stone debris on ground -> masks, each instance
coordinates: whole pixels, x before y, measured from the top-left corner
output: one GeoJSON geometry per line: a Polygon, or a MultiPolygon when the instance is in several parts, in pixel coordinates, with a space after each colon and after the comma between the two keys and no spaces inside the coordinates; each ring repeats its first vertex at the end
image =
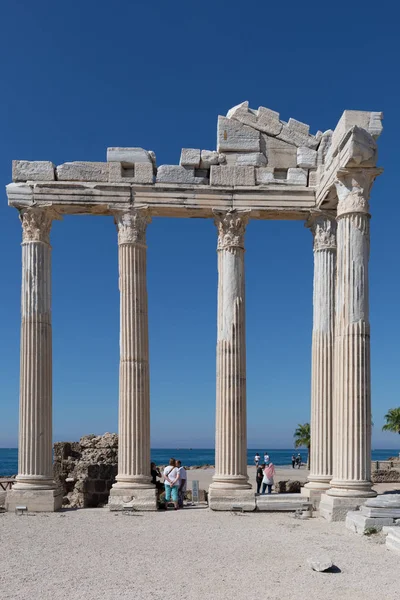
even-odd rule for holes
{"type": "Polygon", "coordinates": [[[307,558],[307,562],[311,568],[315,571],[320,572],[324,572],[333,567],[333,563],[331,559],[327,556],[321,556],[317,557],[307,558]]]}
{"type": "Polygon", "coordinates": [[[381,531],[384,527],[391,526],[395,526],[400,517],[400,494],[395,494],[389,493],[387,494],[380,494],[375,497],[367,499],[360,507],[358,511],[348,511],[346,518],[346,528],[360,535],[368,535],[372,533],[381,531]]]}

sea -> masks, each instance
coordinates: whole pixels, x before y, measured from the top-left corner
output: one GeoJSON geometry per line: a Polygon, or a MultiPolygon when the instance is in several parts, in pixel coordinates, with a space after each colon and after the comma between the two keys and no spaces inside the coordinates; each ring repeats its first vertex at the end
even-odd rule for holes
{"type": "MultiPolygon", "coordinates": [[[[170,458],[173,457],[182,461],[183,465],[188,466],[215,465],[215,449],[207,449],[169,448],[167,449],[151,449],[151,460],[158,465],[167,464],[170,458]]],[[[267,450],[271,460],[276,466],[290,466],[292,454],[300,452],[303,462],[307,462],[307,449],[301,449],[248,449],[247,454],[247,461],[249,465],[254,464],[254,456],[258,451],[263,459],[264,450],[267,450]]],[[[18,448],[0,448],[0,477],[8,477],[17,473],[18,469],[18,448]]],[[[391,457],[400,455],[400,448],[398,449],[377,449],[372,451],[371,460],[386,460],[391,457]]]]}

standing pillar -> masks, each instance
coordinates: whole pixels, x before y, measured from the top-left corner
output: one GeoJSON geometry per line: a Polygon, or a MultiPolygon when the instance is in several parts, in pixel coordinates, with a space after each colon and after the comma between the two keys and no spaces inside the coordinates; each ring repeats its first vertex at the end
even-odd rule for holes
{"type": "Polygon", "coordinates": [[[333,369],[334,337],[335,303],[336,249],[336,221],[327,215],[321,214],[317,216],[311,216],[309,226],[314,236],[314,264],[313,309],[312,357],[311,400],[311,436],[310,459],[310,473],[307,484],[303,488],[303,493],[315,502],[319,501],[322,492],[330,488],[329,483],[332,477],[332,449],[333,369]]]}
{"type": "Polygon", "coordinates": [[[146,209],[134,209],[115,213],[115,219],[118,231],[119,257],[120,325],[119,428],[118,471],[116,482],[111,490],[109,505],[111,510],[122,510],[127,506],[133,509],[156,510],[156,487],[151,483],[150,466],[150,406],[149,373],[148,312],[146,274],[146,228],[151,219],[146,209]]]}
{"type": "Polygon", "coordinates": [[[342,169],[335,184],[338,197],[337,220],[337,268],[334,383],[334,438],[333,475],[329,491],[321,498],[320,511],[328,520],[343,520],[349,510],[356,508],[367,498],[377,494],[372,490],[371,475],[371,412],[370,357],[369,290],[368,272],[369,250],[369,195],[372,184],[379,171],[375,169],[342,169]]]}
{"type": "Polygon", "coordinates": [[[22,252],[21,336],[19,439],[18,466],[18,474],[12,490],[7,493],[6,504],[7,510],[14,510],[16,506],[25,506],[30,511],[45,512],[60,509],[62,502],[62,491],[57,489],[53,477],[52,442],[52,335],[51,312],[51,248],[49,239],[52,220],[57,215],[50,209],[35,209],[22,210],[21,217],[23,231],[22,252]]]}
{"type": "Polygon", "coordinates": [[[216,469],[210,489],[210,508],[217,510],[230,510],[233,504],[241,504],[245,510],[255,510],[255,496],[248,481],[247,468],[246,379],[245,299],[244,248],[245,227],[248,221],[248,214],[234,211],[225,213],[216,213],[215,223],[218,229],[218,312],[217,363],[216,451],[216,469]]]}

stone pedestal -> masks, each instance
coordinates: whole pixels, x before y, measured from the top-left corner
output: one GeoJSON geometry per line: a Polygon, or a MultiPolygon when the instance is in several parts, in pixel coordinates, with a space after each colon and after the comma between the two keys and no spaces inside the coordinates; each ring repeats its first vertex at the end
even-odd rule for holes
{"type": "Polygon", "coordinates": [[[120,316],[120,367],[118,476],[114,485],[110,492],[109,506],[111,510],[122,509],[124,504],[131,504],[131,508],[141,510],[157,510],[156,490],[151,482],[150,467],[150,416],[148,318],[146,271],[146,228],[150,220],[146,210],[133,210],[114,213],[118,231],[119,257],[120,316]]]}
{"type": "Polygon", "coordinates": [[[334,335],[335,302],[336,248],[336,221],[327,215],[319,214],[311,217],[308,224],[314,236],[314,276],[313,309],[312,364],[311,405],[311,436],[310,459],[310,475],[302,493],[312,501],[314,505],[318,504],[321,494],[331,487],[329,483],[332,477],[332,421],[333,399],[333,357],[334,335]]]}
{"type": "Polygon", "coordinates": [[[217,395],[216,418],[216,469],[210,489],[209,503],[211,509],[226,510],[220,506],[231,507],[232,498],[240,504],[239,496],[245,505],[254,494],[248,481],[247,466],[246,396],[245,302],[244,255],[244,234],[248,218],[247,214],[233,211],[225,213],[216,213],[215,221],[218,228],[218,315],[217,356],[217,395]]]}
{"type": "Polygon", "coordinates": [[[52,444],[52,336],[51,313],[51,250],[49,237],[53,218],[57,218],[56,213],[50,209],[25,209],[21,214],[23,231],[22,254],[21,340],[20,397],[18,473],[14,487],[7,493],[6,504],[9,511],[19,505],[26,506],[29,511],[54,511],[60,508],[62,499],[53,479],[52,444]]]}
{"type": "Polygon", "coordinates": [[[376,495],[371,482],[371,415],[369,295],[368,269],[369,253],[369,193],[373,180],[379,172],[375,168],[340,170],[336,184],[338,197],[337,220],[337,264],[335,350],[334,452],[333,475],[327,495],[333,499],[328,502],[321,499],[320,510],[333,515],[342,515],[344,504],[352,511],[367,498],[376,495]]]}

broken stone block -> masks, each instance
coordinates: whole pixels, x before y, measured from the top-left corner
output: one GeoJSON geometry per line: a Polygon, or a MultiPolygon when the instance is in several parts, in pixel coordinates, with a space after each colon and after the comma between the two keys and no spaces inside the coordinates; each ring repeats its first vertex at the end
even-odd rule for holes
{"type": "Polygon", "coordinates": [[[357,126],[366,130],[376,139],[380,134],[383,128],[381,121],[383,117],[383,114],[379,112],[361,111],[353,110],[345,110],[342,115],[332,135],[332,149],[334,150],[345,136],[347,131],[351,129],[352,127],[357,126]],[[371,124],[372,131],[368,131],[371,124]]]}
{"type": "Polygon", "coordinates": [[[296,147],[281,140],[262,134],[261,139],[261,148],[263,153],[266,154],[268,162],[268,166],[282,169],[286,169],[297,166],[297,149],[296,147]]]}
{"type": "Polygon", "coordinates": [[[40,181],[50,181],[55,180],[55,167],[53,163],[48,161],[36,161],[14,160],[12,162],[12,176],[13,182],[40,181]]]}
{"type": "Polygon", "coordinates": [[[57,180],[62,181],[100,181],[98,182],[108,181],[109,171],[109,167],[108,163],[96,162],[81,162],[78,161],[74,162],[68,162],[56,167],[57,180]]]}
{"type": "Polygon", "coordinates": [[[282,130],[282,124],[279,119],[279,113],[264,107],[259,107],[257,112],[251,108],[250,110],[248,100],[230,109],[227,114],[227,118],[234,119],[253,128],[265,133],[272,135],[276,135],[282,130]]]}
{"type": "Polygon", "coordinates": [[[210,182],[212,186],[255,186],[255,168],[250,166],[211,166],[211,177],[210,182]]]}
{"type": "Polygon", "coordinates": [[[138,147],[128,148],[116,147],[107,148],[107,162],[118,162],[130,164],[139,163],[145,163],[150,162],[155,164],[155,156],[154,152],[150,152],[138,147]]]}
{"type": "Polygon", "coordinates": [[[394,527],[392,528],[387,528],[386,547],[389,549],[397,552],[400,553],[400,528],[394,527]]]}
{"type": "Polygon", "coordinates": [[[311,149],[307,147],[302,146],[297,148],[297,166],[308,169],[309,168],[315,168],[317,160],[317,151],[311,149]]]}
{"type": "Polygon", "coordinates": [[[367,517],[372,517],[377,518],[379,517],[383,518],[387,517],[395,519],[400,519],[400,508],[393,508],[389,506],[387,507],[376,507],[360,506],[360,513],[367,517]]]}
{"type": "Polygon", "coordinates": [[[308,558],[307,561],[310,567],[315,571],[319,572],[323,572],[333,567],[333,563],[331,559],[327,556],[321,555],[321,556],[313,558],[308,558]]]}
{"type": "Polygon", "coordinates": [[[158,168],[156,182],[159,183],[173,183],[196,184],[208,184],[208,179],[204,177],[197,177],[195,174],[195,169],[191,168],[187,168],[182,166],[172,165],[162,165],[158,168]]]}
{"type": "Polygon", "coordinates": [[[186,166],[195,168],[199,168],[200,164],[201,157],[201,153],[200,149],[183,148],[181,152],[180,163],[181,166],[186,166]]]}
{"type": "Polygon", "coordinates": [[[387,518],[371,518],[364,515],[359,511],[349,511],[347,514],[345,524],[346,528],[360,535],[364,535],[370,531],[376,531],[377,532],[381,530],[383,526],[393,525],[395,519],[386,517],[387,518]]]}
{"type": "Polygon", "coordinates": [[[291,185],[298,185],[307,186],[307,178],[308,174],[307,170],[300,168],[289,168],[287,172],[287,183],[291,185]]]}
{"type": "Polygon", "coordinates": [[[382,124],[383,114],[382,112],[371,112],[370,114],[370,118],[368,128],[369,133],[371,134],[374,139],[378,138],[382,132],[383,128],[382,124]]]}
{"type": "Polygon", "coordinates": [[[357,166],[362,164],[364,166],[375,166],[377,161],[377,146],[376,142],[369,132],[357,126],[353,126],[350,131],[349,151],[349,158],[346,166],[357,166]]]}
{"type": "Polygon", "coordinates": [[[208,169],[212,166],[210,165],[215,165],[219,164],[219,156],[218,152],[214,151],[205,150],[201,150],[200,163],[200,168],[203,169],[208,169]]]}
{"type": "Polygon", "coordinates": [[[267,159],[265,155],[261,153],[225,153],[226,161],[227,165],[252,166],[267,166],[267,159]]]}
{"type": "Polygon", "coordinates": [[[149,184],[154,183],[153,166],[151,163],[136,163],[128,167],[124,167],[125,163],[109,162],[109,182],[118,183],[126,183],[149,184]]]}
{"type": "Polygon", "coordinates": [[[264,167],[266,168],[260,168],[256,169],[256,184],[259,185],[265,184],[274,183],[274,169],[269,167],[264,167]]]}
{"type": "Polygon", "coordinates": [[[217,152],[233,152],[237,151],[258,152],[260,151],[260,132],[235,120],[220,116],[218,118],[217,143],[217,152]]]}
{"type": "Polygon", "coordinates": [[[393,494],[380,494],[375,497],[367,499],[364,503],[364,506],[378,508],[400,508],[400,494],[393,494]]]}
{"type": "Polygon", "coordinates": [[[289,119],[289,123],[284,123],[280,132],[276,138],[296,146],[305,146],[314,149],[318,148],[319,141],[313,136],[308,134],[309,126],[293,119],[289,119]]]}
{"type": "Polygon", "coordinates": [[[311,187],[316,187],[318,184],[318,171],[315,169],[313,169],[309,171],[308,178],[308,186],[311,187]]]}
{"type": "Polygon", "coordinates": [[[332,140],[333,130],[326,130],[322,135],[321,139],[320,144],[317,151],[317,166],[323,165],[325,163],[327,154],[331,146],[332,140]]]}

